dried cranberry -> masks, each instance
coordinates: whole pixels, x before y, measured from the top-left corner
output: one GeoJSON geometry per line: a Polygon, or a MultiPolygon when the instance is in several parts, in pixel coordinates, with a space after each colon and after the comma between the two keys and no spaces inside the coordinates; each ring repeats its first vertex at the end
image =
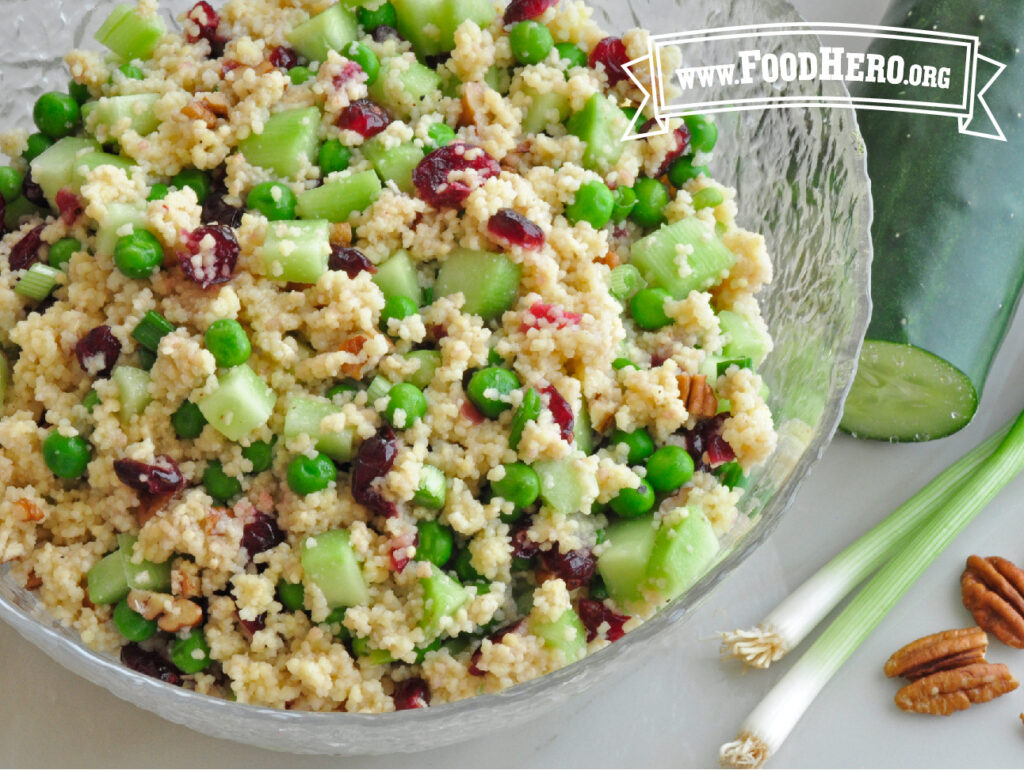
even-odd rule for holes
{"type": "Polygon", "coordinates": [[[114,461],[114,469],[117,476],[122,483],[143,494],[157,496],[173,494],[184,488],[185,481],[175,461],[167,455],[156,456],[153,465],[126,458],[114,461]]]}
{"type": "Polygon", "coordinates": [[[488,222],[488,231],[492,236],[528,250],[537,250],[545,244],[545,234],[539,226],[514,210],[506,208],[498,211],[488,222]]]}
{"type": "Polygon", "coordinates": [[[419,539],[417,533],[409,533],[392,538],[390,542],[390,561],[392,572],[401,573],[411,560],[408,550],[410,547],[414,548],[418,545],[419,539]]]}
{"type": "MultiPolygon", "coordinates": [[[[486,638],[493,644],[500,644],[508,634],[523,634],[526,630],[527,624],[525,619],[521,619],[499,629],[486,638]]],[[[467,669],[470,674],[476,676],[483,676],[486,672],[480,669],[477,664],[482,656],[482,648],[478,648],[471,657],[470,664],[467,669]]]]}
{"type": "Polygon", "coordinates": [[[246,549],[250,559],[256,555],[268,550],[285,541],[285,536],[277,523],[276,519],[264,513],[257,513],[244,527],[240,545],[246,549]]]}
{"type": "Polygon", "coordinates": [[[30,202],[37,206],[45,209],[49,209],[49,203],[41,186],[35,182],[32,176],[31,167],[26,172],[23,180],[21,189],[23,197],[30,202]]]}
{"type": "Polygon", "coordinates": [[[591,599],[580,599],[577,606],[577,612],[588,633],[587,638],[588,643],[594,640],[598,635],[598,630],[603,623],[607,623],[609,627],[605,632],[604,636],[608,641],[613,642],[621,638],[624,634],[623,626],[631,617],[616,613],[601,602],[591,599]]]}
{"type": "Polygon", "coordinates": [[[552,575],[562,579],[569,590],[574,590],[590,582],[596,567],[596,560],[588,549],[573,550],[562,554],[556,544],[549,551],[540,551],[540,558],[543,568],[552,575]]]}
{"type": "Polygon", "coordinates": [[[414,677],[396,684],[393,698],[396,711],[424,708],[429,707],[431,695],[429,686],[422,678],[414,677]]]}
{"type": "Polygon", "coordinates": [[[473,190],[464,178],[450,181],[450,174],[459,171],[475,171],[481,181],[500,175],[501,170],[500,165],[481,148],[462,142],[454,142],[430,153],[420,163],[413,173],[413,181],[422,199],[436,208],[460,208],[473,190]]]}
{"type": "Polygon", "coordinates": [[[366,80],[366,73],[359,64],[353,61],[346,60],[340,72],[332,78],[333,87],[337,90],[344,88],[346,84],[358,78],[361,82],[366,80]]]}
{"type": "Polygon", "coordinates": [[[84,206],[81,200],[70,190],[66,188],[61,188],[56,195],[56,204],[63,222],[66,226],[70,227],[74,224],[84,211],[84,206]]]}
{"type": "Polygon", "coordinates": [[[532,540],[529,536],[528,531],[532,524],[532,518],[527,518],[519,521],[510,534],[512,553],[513,557],[521,559],[530,559],[538,553],[539,549],[539,544],[532,540]]]}
{"type": "Polygon", "coordinates": [[[441,53],[426,56],[424,60],[425,64],[429,67],[436,70],[442,65],[448,62],[451,58],[451,52],[439,52],[441,53]]]}
{"type": "Polygon", "coordinates": [[[574,415],[571,407],[564,397],[554,387],[549,385],[540,391],[547,399],[547,407],[551,412],[555,422],[559,425],[561,438],[568,443],[572,443],[574,436],[574,415]]]}
{"type": "Polygon", "coordinates": [[[535,19],[540,16],[547,10],[557,4],[558,0],[511,0],[504,14],[504,21],[505,25],[515,24],[522,21],[535,19]]]}
{"type": "Polygon", "coordinates": [[[270,53],[269,60],[272,65],[279,68],[287,69],[291,69],[299,64],[298,54],[294,49],[287,46],[277,46],[270,53]]]}
{"type": "MultiPolygon", "coordinates": [[[[667,173],[671,165],[688,150],[690,142],[691,135],[689,130],[685,123],[673,130],[676,140],[676,147],[667,154],[661,166],[654,177],[660,177],[667,173]]],[[[657,121],[650,119],[641,127],[639,133],[642,134],[655,130],[658,126],[657,121]]]]}
{"type": "Polygon", "coordinates": [[[342,111],[336,123],[337,127],[342,130],[352,130],[367,139],[369,139],[384,131],[391,122],[391,117],[384,108],[369,99],[359,99],[351,104],[342,111]]]}
{"type": "Polygon", "coordinates": [[[108,378],[112,372],[122,349],[121,343],[113,334],[109,326],[102,325],[93,329],[80,339],[76,346],[75,352],[82,369],[93,376],[99,378],[108,378]]]}
{"type": "Polygon", "coordinates": [[[136,643],[132,642],[121,648],[120,658],[122,663],[131,669],[137,672],[176,686],[182,686],[182,677],[176,668],[162,657],[157,652],[146,650],[136,643]]]}
{"type": "Polygon", "coordinates": [[[524,321],[520,326],[520,331],[525,333],[531,329],[538,329],[543,326],[561,329],[579,324],[582,320],[582,315],[578,313],[567,311],[561,306],[541,302],[537,302],[532,305],[526,315],[524,321]]]}
{"type": "Polygon", "coordinates": [[[388,517],[397,515],[397,505],[382,496],[372,485],[375,480],[384,476],[391,470],[397,457],[398,447],[394,432],[388,425],[381,427],[375,435],[362,443],[353,462],[352,475],[352,491],[354,500],[375,512],[388,517]]]}
{"type": "Polygon", "coordinates": [[[231,228],[237,228],[241,223],[244,212],[242,208],[236,207],[227,203],[225,199],[225,191],[219,190],[212,190],[208,196],[203,206],[202,213],[202,222],[206,225],[221,225],[231,228]]]}
{"type": "Polygon", "coordinates": [[[241,248],[232,229],[225,225],[208,225],[195,230],[185,238],[189,251],[179,254],[179,262],[186,276],[203,288],[228,282],[232,278],[241,248]],[[208,236],[213,242],[213,248],[204,247],[203,242],[208,236]]]}
{"type": "Polygon", "coordinates": [[[41,235],[46,225],[39,225],[24,235],[11,249],[9,260],[9,266],[12,271],[28,269],[32,264],[40,261],[39,251],[42,245],[41,235]]]}
{"type": "Polygon", "coordinates": [[[598,43],[590,53],[589,63],[592,68],[596,68],[599,63],[603,65],[611,86],[629,78],[623,67],[629,60],[625,45],[621,39],[616,37],[606,37],[598,43]]]}
{"type": "Polygon", "coordinates": [[[721,437],[721,432],[728,414],[722,414],[713,418],[699,422],[693,429],[684,433],[686,448],[694,462],[696,469],[706,472],[717,466],[735,459],[735,454],[733,448],[721,437]]]}
{"type": "Polygon", "coordinates": [[[211,47],[211,53],[216,58],[221,56],[225,45],[229,40],[218,32],[221,22],[220,16],[206,0],[199,0],[186,15],[186,20],[192,24],[186,24],[186,35],[189,43],[196,43],[202,39],[207,40],[211,47]]]}
{"type": "Polygon", "coordinates": [[[329,258],[329,269],[333,271],[344,271],[351,279],[355,279],[361,272],[377,273],[377,268],[362,252],[355,248],[336,246],[332,246],[332,252],[329,258]]]}
{"type": "Polygon", "coordinates": [[[373,40],[378,43],[383,43],[389,40],[394,40],[401,41],[405,39],[396,28],[383,24],[376,27],[371,34],[373,40]]]}
{"type": "Polygon", "coordinates": [[[486,421],[484,417],[471,401],[465,400],[459,412],[473,425],[479,425],[486,421]]]}
{"type": "Polygon", "coordinates": [[[242,628],[250,638],[259,631],[263,630],[266,626],[266,613],[261,613],[255,620],[249,621],[243,619],[239,616],[239,623],[242,628]]]}

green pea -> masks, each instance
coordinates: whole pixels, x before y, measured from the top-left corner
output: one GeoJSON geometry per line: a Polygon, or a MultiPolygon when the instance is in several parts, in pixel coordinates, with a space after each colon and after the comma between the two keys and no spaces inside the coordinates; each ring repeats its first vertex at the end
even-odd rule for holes
{"type": "Polygon", "coordinates": [[[154,636],[157,631],[157,620],[148,620],[140,614],[134,611],[129,607],[126,599],[122,599],[114,608],[112,619],[121,636],[133,642],[143,642],[154,636]]]}
{"type": "Polygon", "coordinates": [[[589,61],[589,57],[588,53],[578,46],[570,42],[564,42],[555,45],[555,48],[558,52],[560,60],[567,62],[567,68],[582,67],[588,66],[589,61]]]}
{"type": "Polygon", "coordinates": [[[313,72],[306,66],[299,65],[292,68],[287,72],[292,83],[297,86],[301,85],[314,77],[313,72]]]}
{"type": "Polygon", "coordinates": [[[471,564],[472,555],[469,549],[465,548],[459,552],[456,556],[454,564],[454,569],[461,583],[465,585],[482,579],[482,577],[471,564]]]}
{"type": "Polygon", "coordinates": [[[384,333],[388,333],[389,322],[391,319],[402,320],[406,318],[417,314],[419,310],[415,301],[407,297],[399,295],[394,295],[386,300],[385,304],[380,316],[379,327],[384,333]]]}
{"type": "Polygon", "coordinates": [[[419,561],[429,561],[439,567],[444,567],[451,558],[454,546],[454,535],[451,529],[435,521],[421,521],[417,523],[418,539],[418,544],[414,558],[419,561]]]}
{"type": "Polygon", "coordinates": [[[190,401],[185,401],[172,416],[171,421],[177,437],[182,440],[194,440],[201,435],[207,422],[198,405],[190,401]]]}
{"type": "Polygon", "coordinates": [[[247,198],[247,207],[256,210],[271,221],[294,220],[297,198],[291,189],[285,185],[278,182],[264,182],[254,187],[250,192],[247,198]]]}
{"type": "Polygon", "coordinates": [[[673,492],[689,482],[694,473],[694,463],[688,452],[680,446],[668,445],[659,449],[650,456],[646,464],[647,473],[645,480],[657,492],[662,493],[673,492]]]}
{"type": "Polygon", "coordinates": [[[511,449],[517,450],[524,430],[528,421],[537,419],[541,415],[542,404],[539,394],[532,387],[524,392],[522,401],[513,415],[510,427],[509,445],[511,449]]]}
{"type": "Polygon", "coordinates": [[[144,230],[138,230],[129,235],[119,238],[116,244],[114,254],[114,261],[119,270],[127,277],[135,279],[146,279],[152,277],[162,266],[164,255],[162,246],[155,236],[144,230]]]}
{"type": "Polygon", "coordinates": [[[650,435],[645,429],[641,428],[631,432],[616,430],[609,439],[609,445],[613,448],[620,444],[625,444],[628,448],[628,454],[627,461],[629,465],[636,465],[645,460],[655,452],[654,442],[650,435]]]}
{"type": "Polygon", "coordinates": [[[358,8],[357,12],[357,16],[359,23],[367,32],[371,32],[380,26],[396,27],[397,23],[397,15],[394,6],[388,1],[373,11],[363,7],[358,8]]]}
{"type": "Polygon", "coordinates": [[[695,166],[691,157],[683,156],[673,162],[668,171],[668,178],[672,185],[678,189],[683,187],[686,183],[702,174],[709,175],[709,169],[705,166],[695,166]]]}
{"type": "Polygon", "coordinates": [[[332,173],[343,171],[349,167],[351,160],[351,149],[336,139],[325,141],[320,148],[318,162],[322,175],[325,177],[332,173]]]}
{"type": "Polygon", "coordinates": [[[506,399],[508,395],[521,386],[517,376],[510,370],[499,367],[489,367],[477,371],[472,376],[466,389],[469,400],[485,417],[495,419],[503,412],[512,406],[506,399]]]}
{"type": "Polygon", "coordinates": [[[582,221],[588,222],[596,229],[602,228],[611,221],[615,205],[615,198],[612,192],[602,181],[590,181],[583,184],[577,192],[574,201],[566,209],[565,213],[571,224],[575,225],[582,221]]]}
{"type": "Polygon", "coordinates": [[[622,489],[616,497],[611,500],[610,504],[613,511],[620,516],[627,518],[634,518],[642,515],[653,509],[655,502],[655,494],[650,485],[643,483],[636,489],[622,489]]]}
{"type": "Polygon", "coordinates": [[[627,219],[637,204],[637,196],[632,187],[619,186],[614,193],[614,204],[611,219],[616,222],[621,222],[627,219]]]}
{"type": "Polygon", "coordinates": [[[258,474],[270,469],[273,463],[273,444],[265,441],[255,441],[250,446],[242,448],[242,456],[251,463],[253,467],[251,473],[258,474]]]}
{"type": "Polygon", "coordinates": [[[326,391],[326,397],[333,400],[337,396],[358,392],[359,389],[356,383],[350,381],[336,384],[326,391]]]}
{"type": "Polygon", "coordinates": [[[210,649],[201,628],[192,628],[185,637],[176,638],[169,646],[169,656],[172,663],[185,674],[195,674],[204,670],[211,664],[210,649]]]}
{"type": "Polygon", "coordinates": [[[701,190],[694,194],[692,200],[694,208],[698,210],[705,208],[712,208],[722,204],[724,202],[724,198],[720,190],[710,187],[701,190]]]}
{"type": "Polygon", "coordinates": [[[206,201],[212,188],[212,182],[210,176],[205,172],[195,169],[185,169],[178,173],[171,181],[172,186],[180,190],[189,187],[196,193],[199,205],[203,205],[206,201]]]}
{"type": "Polygon", "coordinates": [[[82,404],[87,410],[91,414],[96,406],[101,405],[101,400],[98,393],[93,389],[91,389],[82,400],[82,404]]]}
{"type": "Polygon", "coordinates": [[[158,183],[153,185],[152,186],[149,194],[147,197],[147,201],[151,201],[162,200],[166,198],[170,191],[170,188],[164,184],[158,183]]]}
{"type": "Polygon", "coordinates": [[[378,76],[380,68],[380,62],[374,51],[364,44],[360,42],[354,42],[346,48],[345,56],[352,61],[358,64],[367,76],[366,86],[372,85],[376,80],[378,76]]]}
{"type": "Polygon", "coordinates": [[[388,403],[384,416],[393,427],[400,430],[410,427],[425,416],[427,407],[425,396],[420,389],[410,383],[399,383],[391,388],[388,394],[388,403]]]}
{"type": "Polygon", "coordinates": [[[68,84],[68,93],[79,105],[83,105],[91,99],[91,95],[87,86],[83,84],[80,84],[73,80],[70,80],[68,84]]]}
{"type": "Polygon", "coordinates": [[[554,40],[547,27],[535,21],[523,21],[516,24],[509,33],[510,44],[512,53],[518,63],[524,65],[537,64],[545,60],[554,46],[554,40]]]}
{"type": "Polygon", "coordinates": [[[122,73],[126,79],[141,80],[145,80],[145,73],[139,68],[129,63],[125,63],[118,67],[118,71],[122,73]]]}
{"type": "Polygon", "coordinates": [[[231,319],[221,319],[212,323],[205,333],[205,344],[210,353],[212,353],[218,366],[228,368],[238,366],[245,363],[249,358],[252,351],[250,342],[244,329],[238,321],[231,319]]]}
{"type": "Polygon", "coordinates": [[[81,112],[78,102],[67,94],[56,92],[48,92],[39,97],[35,104],[33,111],[34,122],[41,132],[52,139],[56,140],[69,136],[74,133],[81,123],[81,112]]]}
{"type": "Polygon", "coordinates": [[[64,238],[51,245],[48,260],[50,266],[67,272],[71,256],[81,250],[82,246],[81,242],[74,238],[64,238]]]}
{"type": "Polygon", "coordinates": [[[684,121],[690,133],[690,146],[694,152],[711,152],[717,143],[718,131],[716,124],[704,115],[691,115],[684,117],[684,121]]]}
{"type": "Polygon", "coordinates": [[[294,611],[299,611],[303,609],[304,605],[304,587],[302,583],[290,583],[282,579],[277,582],[277,595],[278,599],[287,610],[294,611]]]}
{"type": "Polygon", "coordinates": [[[524,509],[534,504],[540,495],[540,479],[538,474],[529,466],[521,462],[504,465],[505,474],[503,478],[491,484],[493,494],[513,503],[518,509],[524,509]]]}
{"type": "Polygon", "coordinates": [[[646,288],[637,292],[630,301],[629,305],[632,317],[640,328],[649,331],[654,331],[673,324],[673,319],[667,315],[664,309],[664,305],[667,300],[671,299],[671,295],[664,289],[646,288]]]}
{"type": "Polygon", "coordinates": [[[431,147],[435,149],[446,146],[456,139],[456,131],[443,122],[436,122],[429,127],[427,134],[431,143],[431,147]]]}
{"type": "Polygon", "coordinates": [[[23,182],[23,175],[10,166],[0,167],[0,194],[6,203],[10,203],[20,196],[23,182]]]}
{"type": "Polygon", "coordinates": [[[27,149],[23,154],[23,158],[26,162],[30,162],[47,150],[54,144],[54,141],[47,136],[41,133],[36,133],[29,136],[27,140],[27,149]]]}
{"type": "Polygon", "coordinates": [[[637,201],[630,215],[631,219],[638,225],[647,229],[653,229],[659,227],[666,221],[663,211],[670,201],[668,190],[662,182],[656,179],[639,178],[634,186],[634,191],[637,197],[637,201]]]}
{"type": "Polygon", "coordinates": [[[324,454],[320,453],[316,457],[312,458],[303,455],[295,458],[289,465],[287,471],[287,477],[288,485],[295,494],[302,496],[325,490],[336,477],[337,471],[331,459],[324,454]]]}
{"type": "Polygon", "coordinates": [[[630,367],[638,369],[637,365],[629,359],[624,357],[619,357],[614,360],[612,364],[614,370],[616,371],[630,367]]]}
{"type": "Polygon", "coordinates": [[[204,472],[202,480],[208,494],[216,501],[225,504],[242,493],[242,484],[237,478],[229,476],[225,473],[220,460],[214,460],[208,464],[204,472]]]}
{"type": "Polygon", "coordinates": [[[42,443],[42,453],[47,467],[58,477],[64,479],[77,479],[84,475],[88,465],[92,458],[92,449],[86,440],[79,436],[70,437],[64,436],[54,429],[42,443]]]}

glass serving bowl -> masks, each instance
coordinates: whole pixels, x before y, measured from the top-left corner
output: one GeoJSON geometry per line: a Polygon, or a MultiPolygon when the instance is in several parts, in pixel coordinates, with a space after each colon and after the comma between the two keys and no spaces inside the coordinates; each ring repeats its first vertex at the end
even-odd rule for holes
{"type": "MultiPolygon", "coordinates": [[[[49,616],[34,595],[18,587],[6,568],[0,566],[0,617],[63,666],[142,708],[206,734],[264,748],[303,753],[350,754],[425,750],[526,722],[593,687],[610,674],[639,664],[655,638],[685,620],[716,584],[767,538],[833,436],[854,370],[870,311],[869,287],[871,202],[863,146],[852,110],[785,109],[719,115],[720,138],[712,168],[715,178],[738,189],[739,223],[766,236],[776,269],[775,280],[760,298],[777,347],[763,368],[780,434],[779,448],[753,480],[743,504],[747,525],[731,537],[719,562],[698,584],[655,617],[614,644],[562,670],[503,692],[421,710],[375,715],[278,711],[199,695],[135,673],[114,658],[93,651],[49,616]]],[[[65,88],[67,76],[60,57],[74,47],[98,47],[91,39],[115,0],[82,3],[77,0],[4,0],[5,23],[0,30],[0,129],[31,126],[30,107],[44,90],[65,88]]],[[[691,0],[590,0],[597,20],[612,34],[637,25],[662,33],[755,23],[797,21],[800,17],[785,0],[733,0],[713,3],[691,0]]],[[[178,14],[192,4],[183,0],[163,0],[164,11],[178,14]]],[[[845,98],[843,85],[828,83],[819,93],[845,98]]]]}

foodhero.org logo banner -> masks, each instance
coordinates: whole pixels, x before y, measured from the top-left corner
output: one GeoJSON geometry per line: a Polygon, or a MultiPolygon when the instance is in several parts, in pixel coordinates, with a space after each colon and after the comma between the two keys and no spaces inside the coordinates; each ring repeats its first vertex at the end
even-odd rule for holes
{"type": "Polygon", "coordinates": [[[1005,141],[1005,137],[983,97],[1005,66],[980,54],[978,37],[944,32],[865,25],[800,22],[752,25],[652,36],[648,55],[627,64],[626,70],[645,95],[644,105],[653,98],[658,128],[642,134],[635,133],[637,120],[626,135],[627,140],[667,132],[667,119],[691,114],[791,107],[825,106],[912,112],[957,119],[960,133],[1005,141]],[[884,53],[862,53],[850,48],[863,47],[867,37],[884,53]],[[636,72],[646,73],[650,69],[652,94],[636,72]],[[844,82],[854,95],[848,98],[832,84],[844,82]],[[673,73],[667,62],[683,62],[673,73]]]}

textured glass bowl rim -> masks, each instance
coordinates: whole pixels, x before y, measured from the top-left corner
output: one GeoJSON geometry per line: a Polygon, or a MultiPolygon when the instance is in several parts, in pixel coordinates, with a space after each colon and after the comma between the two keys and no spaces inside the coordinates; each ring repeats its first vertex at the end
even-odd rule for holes
{"type": "MultiPolygon", "coordinates": [[[[261,723],[276,731],[289,732],[289,728],[301,728],[303,732],[323,730],[343,744],[348,731],[361,733],[359,743],[365,745],[372,732],[391,734],[402,727],[422,729],[458,724],[461,716],[474,723],[481,712],[514,711],[545,695],[547,707],[562,699],[551,699],[552,692],[566,687],[566,699],[597,681],[589,676],[596,669],[608,668],[647,642],[668,632],[710,594],[713,587],[768,538],[809,472],[819,461],[837,429],[846,395],[851,387],[871,309],[870,286],[872,204],[863,143],[853,115],[854,131],[836,140],[845,147],[845,158],[850,164],[850,184],[861,186],[864,192],[851,216],[862,225],[857,241],[850,279],[861,302],[847,338],[836,349],[833,369],[839,382],[826,404],[815,433],[776,493],[759,511],[758,520],[730,552],[688,592],[619,641],[567,667],[497,693],[481,695],[425,709],[379,714],[289,711],[234,702],[169,685],[126,668],[119,661],[68,638],[9,601],[0,597],[0,618],[66,668],[118,696],[172,721],[187,722],[163,712],[188,713],[190,707],[200,706],[205,719],[261,723]]],[[[799,20],[799,13],[785,0],[765,0],[764,10],[771,18],[799,20]]],[[[438,736],[437,746],[472,737],[467,735],[456,738],[438,736]]],[[[327,750],[309,749],[321,753],[349,753],[342,744],[327,750]]],[[[837,95],[848,99],[849,93],[843,84],[829,84],[842,92],[837,95]]],[[[401,744],[387,747],[386,753],[402,753],[401,744]]],[[[266,742],[270,748],[283,746],[271,737],[266,742]]],[[[409,750],[424,748],[419,742],[409,750]]],[[[548,709],[539,706],[537,716],[548,709]]],[[[288,750],[302,750],[292,745],[288,750]]]]}

